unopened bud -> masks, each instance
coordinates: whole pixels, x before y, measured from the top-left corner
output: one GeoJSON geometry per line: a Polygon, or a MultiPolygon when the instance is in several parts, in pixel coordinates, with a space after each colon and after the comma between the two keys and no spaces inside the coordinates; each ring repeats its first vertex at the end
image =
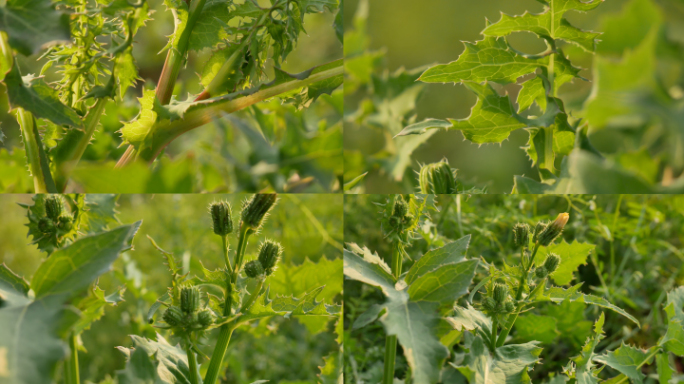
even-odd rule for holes
{"type": "Polygon", "coordinates": [[[46,217],[42,217],[38,222],[38,227],[40,231],[44,234],[49,234],[53,232],[54,228],[54,224],[52,220],[46,217]]]}
{"type": "Polygon", "coordinates": [[[508,286],[504,284],[496,283],[493,288],[493,297],[497,304],[503,303],[508,297],[508,286]]]}
{"type": "Polygon", "coordinates": [[[541,267],[536,268],[535,273],[536,277],[541,278],[545,278],[547,277],[549,272],[548,271],[544,266],[539,266],[541,267]]]}
{"type": "Polygon", "coordinates": [[[214,316],[212,312],[208,309],[204,309],[198,312],[198,322],[202,328],[206,328],[212,324],[213,324],[214,320],[214,316]]]}
{"type": "Polygon", "coordinates": [[[515,304],[510,300],[509,300],[505,302],[505,312],[508,313],[512,313],[515,309],[515,304]]]}
{"type": "Polygon", "coordinates": [[[258,260],[261,264],[266,275],[271,275],[275,270],[282,254],[282,247],[279,243],[269,240],[265,240],[261,245],[259,251],[258,260]]]}
{"type": "Polygon", "coordinates": [[[530,228],[528,224],[524,223],[519,223],[514,226],[513,230],[514,234],[514,242],[516,247],[528,246],[529,242],[529,238],[530,228]]]}
{"type": "Polygon", "coordinates": [[[232,214],[230,204],[224,201],[219,202],[215,202],[210,205],[210,210],[212,218],[213,224],[213,229],[214,233],[220,236],[225,236],[233,232],[233,223],[231,215],[232,214]]]}
{"type": "Polygon", "coordinates": [[[180,299],[181,309],[186,313],[191,313],[195,312],[199,309],[200,305],[200,292],[198,288],[194,286],[190,287],[186,287],[181,289],[180,295],[180,299]]]}
{"type": "Polygon", "coordinates": [[[542,233],[545,229],[547,225],[547,224],[542,222],[538,222],[535,227],[534,229],[533,236],[533,243],[536,243],[538,240],[540,233],[542,233]]]}
{"type": "Polygon", "coordinates": [[[562,213],[558,215],[555,221],[548,224],[544,230],[540,233],[538,237],[539,243],[543,246],[547,246],[555,240],[562,232],[569,219],[569,213],[562,213]]]}
{"type": "Polygon", "coordinates": [[[57,226],[61,231],[66,232],[70,232],[73,227],[73,218],[70,214],[66,213],[65,213],[61,215],[60,215],[57,221],[57,226]]]}
{"type": "Polygon", "coordinates": [[[496,304],[495,300],[491,297],[485,297],[482,302],[483,309],[488,312],[492,312],[495,310],[496,304]]]}
{"type": "Polygon", "coordinates": [[[409,210],[408,204],[406,202],[401,196],[397,196],[397,198],[395,199],[392,216],[402,219],[401,218],[405,217],[408,214],[409,210]]]}
{"type": "Polygon", "coordinates": [[[63,207],[63,203],[61,197],[57,195],[49,195],[45,200],[45,208],[46,216],[54,221],[56,221],[62,213],[63,207]]]}
{"type": "Polygon", "coordinates": [[[255,194],[252,198],[244,203],[241,215],[242,221],[243,224],[252,229],[258,229],[267,215],[269,211],[275,204],[277,200],[277,194],[255,194]]]}
{"type": "Polygon", "coordinates": [[[245,264],[244,270],[246,275],[250,278],[255,278],[264,274],[264,269],[261,263],[257,260],[253,260],[245,264]]]}
{"type": "Polygon", "coordinates": [[[554,253],[550,253],[552,254],[549,254],[544,262],[543,266],[545,267],[549,274],[555,272],[558,267],[561,261],[561,260],[560,256],[554,253]]]}
{"type": "Polygon", "coordinates": [[[419,175],[419,183],[422,194],[457,194],[457,188],[455,172],[449,165],[446,159],[439,162],[425,165],[421,169],[419,175]]]}
{"type": "Polygon", "coordinates": [[[183,314],[181,311],[181,309],[175,306],[170,306],[172,307],[167,308],[165,312],[163,313],[162,317],[164,321],[168,324],[172,326],[177,326],[181,324],[183,320],[183,314]]]}

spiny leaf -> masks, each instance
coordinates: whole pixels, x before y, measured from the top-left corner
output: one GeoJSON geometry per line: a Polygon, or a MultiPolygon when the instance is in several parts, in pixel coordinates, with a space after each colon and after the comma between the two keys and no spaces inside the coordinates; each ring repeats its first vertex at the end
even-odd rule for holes
{"type": "Polygon", "coordinates": [[[79,334],[86,330],[90,329],[91,324],[99,320],[104,314],[106,306],[116,306],[119,302],[123,301],[123,294],[125,287],[119,290],[110,295],[105,296],[105,291],[96,286],[91,290],[90,289],[88,295],[73,305],[80,310],[80,319],[72,326],[71,331],[75,334],[79,334]]]}
{"type": "Polygon", "coordinates": [[[605,364],[627,376],[633,382],[637,384],[642,384],[645,377],[641,372],[641,367],[645,364],[650,364],[650,362],[653,357],[648,351],[644,351],[628,345],[622,344],[616,351],[607,351],[605,354],[594,357],[594,361],[596,361],[605,364]]]}
{"type": "Polygon", "coordinates": [[[551,344],[560,334],[557,328],[557,321],[554,317],[531,314],[527,314],[518,318],[515,323],[516,335],[516,340],[520,339],[524,341],[538,341],[543,344],[551,344]]]}
{"type": "Polygon", "coordinates": [[[419,278],[448,264],[457,263],[464,261],[466,252],[470,241],[471,235],[465,236],[442,247],[429,251],[416,261],[406,275],[405,280],[408,285],[412,284],[419,278]]]}
{"type": "Polygon", "coordinates": [[[362,174],[349,181],[344,184],[344,191],[349,191],[361,182],[365,177],[368,173],[369,172],[366,172],[362,174]]]}
{"type": "Polygon", "coordinates": [[[535,264],[538,266],[542,264],[547,256],[551,253],[558,254],[561,258],[561,262],[557,270],[553,273],[550,276],[557,285],[568,285],[573,279],[573,274],[580,265],[586,264],[586,259],[595,250],[595,245],[586,243],[581,243],[574,239],[572,243],[567,243],[564,239],[560,242],[557,242],[549,246],[542,249],[535,258],[535,264]]]}
{"type": "Polygon", "coordinates": [[[36,117],[48,119],[56,124],[80,128],[82,124],[80,117],[74,110],[64,104],[60,101],[56,91],[48,86],[42,79],[29,76],[22,79],[16,64],[5,77],[4,82],[7,87],[7,91],[10,107],[15,108],[20,107],[32,113],[36,117]]]}
{"type": "Polygon", "coordinates": [[[574,374],[578,384],[598,384],[599,380],[597,376],[598,373],[594,367],[595,349],[598,344],[605,336],[603,336],[603,327],[605,320],[604,312],[602,312],[600,317],[596,322],[594,326],[594,335],[588,339],[578,356],[571,358],[571,359],[576,365],[576,370],[574,374]]]}
{"type": "Polygon", "coordinates": [[[640,323],[636,318],[629,314],[624,310],[612,304],[603,298],[579,292],[582,282],[566,290],[562,288],[556,287],[551,288],[535,299],[538,301],[551,301],[556,303],[560,303],[564,301],[579,302],[594,305],[611,310],[627,318],[632,321],[640,327],[640,323]]]}
{"type": "Polygon", "coordinates": [[[0,289],[12,290],[25,296],[28,296],[28,292],[30,288],[29,283],[22,277],[11,271],[4,263],[0,265],[0,289]]]}
{"type": "Polygon", "coordinates": [[[306,257],[303,263],[299,265],[287,264],[280,265],[276,271],[269,277],[268,281],[270,285],[270,292],[275,295],[293,295],[297,297],[318,287],[324,286],[319,298],[328,302],[332,301],[334,297],[342,291],[343,281],[343,263],[342,259],[338,259],[330,260],[325,257],[321,257],[319,261],[315,263],[306,257]]]}
{"type": "Polygon", "coordinates": [[[134,350],[132,353],[128,348],[118,347],[129,359],[126,370],[118,372],[120,383],[140,383],[143,379],[156,380],[151,383],[158,384],[191,384],[186,352],[182,350],[179,346],[174,346],[169,343],[159,334],[157,334],[157,341],[152,340],[135,335],[131,335],[134,345],[134,350]],[[137,351],[143,351],[148,356],[147,360],[137,351]],[[133,359],[137,352],[138,356],[134,361],[133,359]]]}
{"type": "Polygon", "coordinates": [[[229,22],[234,16],[231,12],[230,6],[232,5],[230,0],[207,0],[193,27],[188,44],[188,50],[192,50],[199,51],[205,48],[215,48],[220,42],[228,39],[229,35],[226,30],[229,22]]]}
{"type": "Polygon", "coordinates": [[[361,248],[357,245],[352,243],[347,245],[351,250],[344,249],[344,275],[356,280],[381,288],[388,297],[394,290],[395,280],[391,273],[389,266],[376,254],[371,253],[367,248],[361,248]]]}
{"type": "Polygon", "coordinates": [[[6,31],[9,37],[9,43],[15,49],[26,56],[36,53],[45,46],[60,42],[66,42],[70,41],[69,15],[56,11],[51,1],[47,0],[8,0],[0,9],[0,30],[6,31]]]}
{"type": "Polygon", "coordinates": [[[540,14],[526,13],[520,16],[511,16],[503,14],[499,21],[485,28],[482,34],[489,36],[505,36],[513,32],[526,31],[534,33],[543,38],[554,39],[560,39],[577,45],[590,52],[594,51],[599,33],[587,32],[573,26],[563,17],[566,12],[571,10],[586,11],[596,8],[604,0],[590,0],[585,2],[578,0],[539,0],[546,5],[544,12],[540,14]]]}
{"type": "Polygon", "coordinates": [[[666,334],[659,340],[658,345],[663,347],[668,351],[680,356],[684,356],[684,287],[679,287],[667,294],[667,300],[665,306],[665,311],[667,315],[668,325],[666,334]]]}

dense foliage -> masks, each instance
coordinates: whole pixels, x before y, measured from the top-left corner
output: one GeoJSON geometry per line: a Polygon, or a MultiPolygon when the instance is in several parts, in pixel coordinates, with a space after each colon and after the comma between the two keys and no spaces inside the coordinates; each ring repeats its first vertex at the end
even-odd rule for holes
{"type": "MultiPolygon", "coordinates": [[[[681,126],[683,77],[681,70],[684,53],[680,31],[682,16],[681,2],[665,0],[628,0],[619,14],[606,14],[596,23],[596,32],[577,28],[587,12],[592,13],[604,1],[538,0],[540,4],[521,15],[509,15],[504,8],[498,21],[482,20],[481,36],[477,41],[466,42],[464,51],[450,63],[388,73],[382,67],[383,50],[371,50],[364,20],[369,12],[367,3],[360,0],[355,21],[346,32],[352,44],[345,46],[345,81],[352,85],[350,92],[344,89],[355,110],[347,119],[353,130],[346,147],[346,182],[370,171],[381,177],[358,191],[386,193],[396,191],[413,192],[418,182],[411,173],[413,153],[440,129],[459,131],[466,140],[477,145],[503,143],[516,129],[528,132],[528,143],[522,148],[535,170],[532,174],[509,176],[516,193],[676,193],[682,191],[683,172],[681,126]],[[417,121],[416,101],[427,83],[463,85],[477,97],[468,117],[417,121]],[[540,52],[521,52],[512,41],[519,43],[518,36],[531,34],[544,43],[546,49],[540,52]],[[568,85],[591,80],[591,89],[580,94],[568,85]],[[354,136],[363,134],[374,141],[364,144],[354,136]],[[592,65],[585,70],[579,63],[592,65]]],[[[472,155],[459,161],[498,163],[481,155],[472,155]]],[[[441,157],[448,154],[448,146],[439,147],[441,157]]],[[[452,161],[454,169],[460,165],[452,161]]]]}
{"type": "Polygon", "coordinates": [[[382,350],[384,335],[396,335],[400,346],[392,374],[405,382],[481,383],[532,382],[675,382],[681,380],[682,304],[681,246],[684,224],[680,197],[634,195],[572,196],[477,196],[466,199],[460,196],[436,196],[434,205],[430,195],[348,196],[345,208],[345,382],[387,382],[387,351],[382,350]],[[415,220],[410,226],[389,226],[398,198],[408,202],[408,215],[415,220]],[[399,275],[395,274],[396,256],[401,254],[399,275]],[[408,242],[397,241],[398,230],[408,242]],[[403,252],[394,252],[398,243],[403,252]]]}
{"type": "MultiPolygon", "coordinates": [[[[228,200],[210,203],[210,214],[204,210],[215,197],[159,196],[159,202],[144,196],[126,196],[119,209],[116,195],[35,195],[30,203],[23,203],[30,235],[39,253],[3,246],[0,280],[0,325],[5,333],[0,340],[2,382],[13,383],[53,382],[154,383],[218,383],[218,379],[247,384],[261,379],[283,382],[336,382],[341,373],[341,307],[336,304],[342,285],[340,232],[341,199],[336,196],[286,197],[275,206],[276,195],[228,196],[228,200]],[[118,226],[120,218],[124,221],[129,217],[144,217],[144,224],[118,226]],[[245,266],[256,264],[262,267],[256,274],[245,266]],[[238,206],[244,198],[241,214],[230,208],[238,206]],[[148,232],[148,239],[134,234],[148,232]],[[170,204],[180,209],[169,211],[170,204]]],[[[2,199],[3,208],[21,210],[13,197],[2,199]]]]}
{"type": "MultiPolygon", "coordinates": [[[[273,190],[278,191],[330,191],[342,189],[336,177],[342,173],[334,158],[340,156],[342,95],[334,90],[342,84],[342,60],[335,56],[342,40],[334,42],[340,20],[334,19],[339,7],[338,0],[275,0],[271,1],[231,0],[164,1],[165,9],[151,10],[159,4],[149,2],[66,0],[10,0],[0,8],[0,34],[1,38],[0,77],[5,87],[7,100],[17,123],[10,122],[8,149],[1,152],[0,190],[11,192],[62,192],[68,190],[94,192],[176,192],[273,190]],[[312,30],[325,37],[317,39],[336,61],[319,62],[312,68],[296,68],[296,75],[284,70],[288,57],[307,54],[296,50],[310,13],[329,22],[312,30]],[[152,18],[171,11],[174,28],[161,52],[167,56],[157,80],[142,79],[143,71],[136,59],[137,40],[157,39],[170,20],[157,24],[152,18]],[[192,135],[184,145],[174,145],[165,157],[166,148],[178,137],[207,124],[215,128],[204,136],[192,135]],[[80,164],[81,158],[90,160],[85,166],[80,164]]],[[[149,55],[137,53],[148,61],[149,55]]]]}

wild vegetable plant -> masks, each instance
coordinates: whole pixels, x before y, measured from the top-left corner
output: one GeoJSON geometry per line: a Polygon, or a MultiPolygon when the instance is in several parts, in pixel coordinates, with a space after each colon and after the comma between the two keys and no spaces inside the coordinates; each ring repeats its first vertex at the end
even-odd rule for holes
{"type": "Polygon", "coordinates": [[[29,231],[35,245],[47,254],[30,281],[16,274],[4,264],[0,265],[0,360],[3,368],[0,383],[51,383],[55,366],[62,360],[61,375],[64,383],[71,384],[79,383],[78,351],[80,347],[80,335],[104,315],[105,307],[115,305],[123,300],[124,287],[107,295],[98,285],[97,279],[109,269],[121,253],[131,248],[133,239],[142,222],[109,229],[110,225],[119,224],[115,215],[116,195],[35,195],[32,205],[26,205],[29,231]]]}
{"type": "MultiPolygon", "coordinates": [[[[238,111],[249,109],[261,135],[268,143],[283,135],[279,130],[281,119],[302,118],[297,111],[309,107],[320,95],[329,94],[342,83],[342,60],[322,64],[298,74],[289,74],[280,67],[296,47],[300,34],[304,32],[305,14],[338,11],[338,0],[273,0],[266,6],[253,0],[189,1],[167,0],[165,5],[173,14],[175,28],[165,48],[166,60],[156,85],[147,84],[139,100],[139,113],[136,118],[123,124],[118,134],[104,135],[103,139],[119,143],[127,148],[117,162],[117,169],[135,162],[152,165],[170,143],[182,134],[238,111]],[[177,77],[186,64],[189,53],[211,50],[212,54],[200,74],[201,92],[182,99],[178,93],[177,77]],[[268,109],[262,110],[253,105],[273,98],[292,104],[294,109],[280,112],[277,118],[268,109]]],[[[12,0],[1,6],[0,37],[0,78],[5,84],[10,106],[19,124],[35,193],[55,193],[65,191],[72,175],[103,122],[105,109],[110,115],[126,109],[126,91],[137,83],[140,76],[131,50],[136,34],[152,16],[147,1],[130,2],[121,0],[90,2],[83,0],[51,2],[47,0],[12,0]],[[14,51],[27,56],[41,52],[46,61],[39,76],[23,73],[14,55],[14,51]],[[49,83],[42,76],[61,76],[59,80],[49,83]]],[[[270,180],[273,189],[284,190],[285,181],[270,180]]],[[[271,148],[270,144],[254,140],[253,145],[271,148]]],[[[293,129],[307,128],[292,122],[293,129]]],[[[291,157],[301,157],[294,149],[291,157]]],[[[305,156],[321,156],[315,152],[305,156]]]]}
{"type": "MultiPolygon", "coordinates": [[[[539,309],[550,306],[568,309],[570,304],[586,304],[609,310],[628,319],[640,327],[640,322],[632,315],[603,298],[582,292],[582,283],[566,288],[560,287],[569,284],[590,250],[585,243],[568,242],[560,236],[570,218],[568,213],[561,213],[553,221],[537,223],[534,227],[522,222],[509,228],[514,238],[515,265],[495,265],[484,260],[466,257],[470,235],[431,250],[415,260],[406,272],[396,275],[385,261],[367,248],[350,243],[345,253],[345,276],[379,288],[386,299],[384,303],[374,305],[355,319],[352,329],[367,327],[379,318],[389,338],[396,336],[403,349],[409,368],[404,380],[417,383],[457,382],[490,383],[531,382],[530,373],[543,355],[540,340],[516,344],[524,332],[523,338],[534,340],[546,339],[543,317],[532,314],[539,309]],[[482,279],[471,288],[477,269],[484,271],[482,279]]],[[[645,382],[641,369],[655,361],[660,382],[667,382],[674,376],[669,354],[682,355],[678,346],[682,341],[680,288],[670,293],[664,306],[667,317],[667,330],[655,346],[645,349],[623,344],[614,350],[601,350],[605,314],[600,314],[584,346],[577,357],[567,356],[565,368],[548,379],[554,382],[568,382],[597,383],[604,378],[614,382],[645,382]]],[[[391,232],[406,229],[402,226],[387,227],[385,223],[399,223],[390,212],[403,212],[402,203],[432,198],[428,196],[417,195],[406,198],[391,197],[381,213],[383,230],[390,242],[412,233],[391,232]]],[[[390,383],[394,381],[393,353],[386,353],[384,383],[390,383]]],[[[422,214],[418,226],[431,226],[429,216],[422,214]]],[[[409,218],[414,218],[417,211],[409,209],[409,218]]],[[[391,261],[394,266],[397,259],[392,255],[391,261]]]]}

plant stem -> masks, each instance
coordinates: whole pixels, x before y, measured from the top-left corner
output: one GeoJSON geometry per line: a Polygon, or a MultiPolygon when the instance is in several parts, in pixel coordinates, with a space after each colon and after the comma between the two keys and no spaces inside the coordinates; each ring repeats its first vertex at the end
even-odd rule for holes
{"type": "Polygon", "coordinates": [[[57,165],[55,175],[56,187],[60,192],[64,192],[69,179],[73,171],[83,155],[94,133],[107,102],[107,98],[100,98],[89,111],[85,119],[85,130],[75,146],[70,148],[67,159],[57,165]]]}
{"type": "Polygon", "coordinates": [[[57,189],[50,173],[48,163],[40,141],[40,137],[37,128],[34,123],[34,119],[32,114],[22,108],[16,108],[17,113],[16,117],[19,124],[24,141],[26,155],[30,170],[34,180],[34,188],[36,193],[58,193],[57,189]]]}
{"type": "Polygon", "coordinates": [[[199,384],[198,375],[199,370],[195,354],[192,350],[191,344],[187,344],[186,351],[190,376],[189,378],[191,384],[199,384]]]}
{"type": "Polygon", "coordinates": [[[257,299],[262,288],[265,280],[265,276],[261,277],[257,279],[257,284],[255,288],[247,301],[244,302],[240,310],[241,313],[244,313],[256,300],[257,299]]]}
{"type": "Polygon", "coordinates": [[[78,355],[77,344],[77,335],[70,333],[69,340],[70,354],[67,365],[68,371],[67,381],[66,384],[80,384],[79,371],[78,355]]]}
{"type": "MultiPolygon", "coordinates": [[[[212,354],[204,381],[204,384],[215,384],[217,380],[225,354],[233,332],[235,328],[232,324],[225,324],[221,326],[219,336],[216,345],[212,354]]],[[[234,269],[231,274],[227,276],[227,285],[226,296],[224,304],[224,316],[230,316],[232,305],[232,287],[237,282],[237,278],[240,270],[248,238],[253,232],[252,230],[241,223],[234,269]]],[[[227,262],[226,267],[230,270],[230,264],[227,255],[227,246],[224,252],[227,262]]]]}
{"type": "Polygon", "coordinates": [[[490,349],[492,353],[494,352],[497,346],[497,338],[498,320],[498,316],[494,315],[493,320],[491,332],[490,349]]]}
{"type": "Polygon", "coordinates": [[[222,248],[226,265],[228,271],[232,271],[232,267],[228,254],[229,243],[228,245],[227,235],[225,236],[221,236],[222,240],[222,248]]]}
{"type": "MultiPolygon", "coordinates": [[[[386,337],[385,356],[384,365],[383,384],[392,384],[394,380],[394,370],[396,357],[397,339],[397,335],[389,335],[386,337]]],[[[401,275],[402,263],[402,252],[401,245],[398,241],[393,244],[391,269],[395,278],[397,278],[401,275]]]]}

